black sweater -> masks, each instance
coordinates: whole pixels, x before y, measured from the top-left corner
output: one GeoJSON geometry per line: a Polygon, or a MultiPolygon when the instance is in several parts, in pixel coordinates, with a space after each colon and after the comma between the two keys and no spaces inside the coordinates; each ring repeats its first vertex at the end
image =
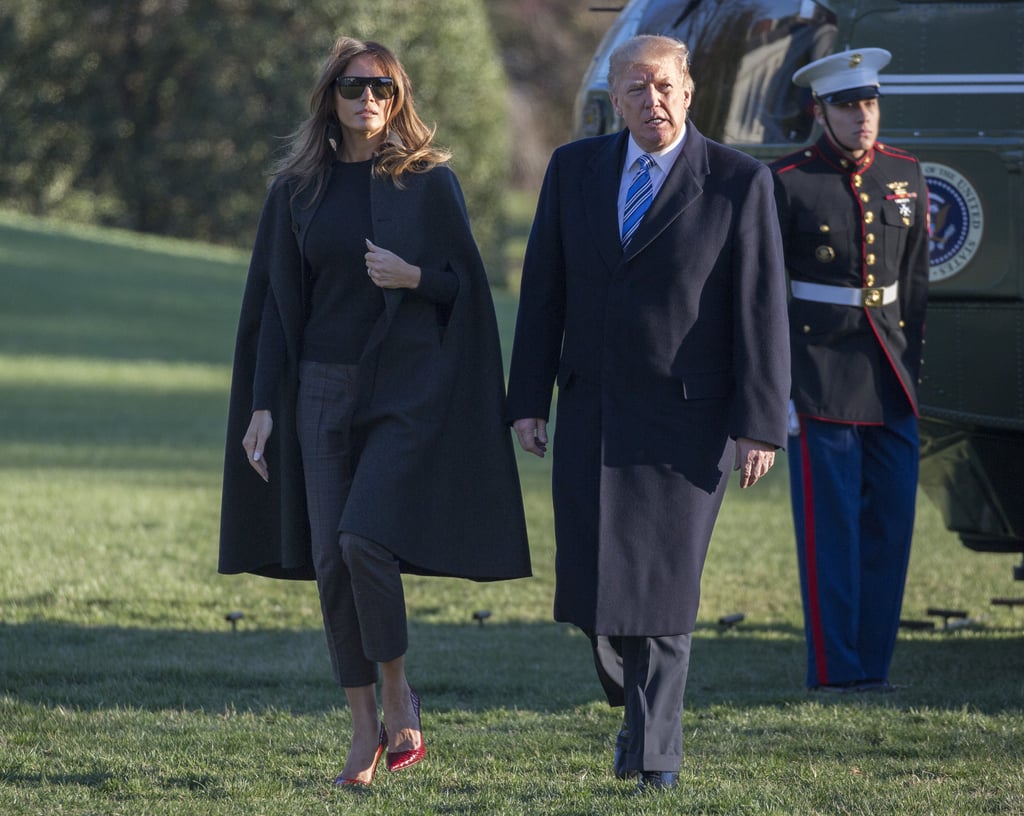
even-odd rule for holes
{"type": "MultiPolygon", "coordinates": [[[[367,276],[365,257],[367,250],[365,239],[373,234],[369,205],[372,164],[371,160],[363,162],[335,162],[321,203],[311,221],[305,247],[309,293],[302,339],[302,359],[318,362],[354,365],[359,361],[372,328],[384,308],[383,292],[367,276]]],[[[268,409],[273,401],[272,389],[279,380],[285,356],[280,320],[275,309],[267,308],[261,328],[257,376],[255,381],[253,410],[268,409]]],[[[451,304],[458,290],[458,279],[450,269],[421,268],[421,279],[414,295],[439,304],[451,304]]]]}

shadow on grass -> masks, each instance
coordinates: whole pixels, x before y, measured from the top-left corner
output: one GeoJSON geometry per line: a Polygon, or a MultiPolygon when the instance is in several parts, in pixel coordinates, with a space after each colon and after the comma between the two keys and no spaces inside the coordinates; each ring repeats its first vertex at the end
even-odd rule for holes
{"type": "Polygon", "coordinates": [[[138,247],[105,241],[98,235],[91,237],[45,231],[43,241],[38,230],[31,227],[0,224],[0,241],[5,249],[0,268],[5,284],[5,297],[0,309],[0,347],[6,352],[118,360],[190,361],[225,365],[229,363],[246,269],[245,255],[209,250],[179,242],[161,244],[138,235],[138,247]]]}
{"type": "MultiPolygon", "coordinates": [[[[244,620],[238,631],[210,632],[114,627],[92,627],[55,623],[0,624],[0,693],[23,703],[91,710],[115,708],[314,713],[343,706],[343,697],[331,680],[322,632],[315,630],[246,630],[244,620]]],[[[803,641],[799,633],[786,626],[721,632],[704,625],[695,634],[687,698],[688,711],[714,707],[780,707],[810,700],[824,704],[856,703],[902,709],[970,709],[991,714],[1021,709],[1020,679],[1024,674],[1024,632],[986,631],[917,635],[899,642],[892,680],[906,687],[896,694],[819,697],[803,690],[803,641]]],[[[410,678],[434,711],[479,711],[505,708],[542,713],[562,712],[604,701],[592,667],[589,643],[575,628],[560,624],[427,624],[413,621],[410,626],[411,649],[407,657],[410,678]]]]}
{"type": "Polygon", "coordinates": [[[227,410],[227,388],[222,392],[183,389],[171,390],[175,384],[169,382],[167,391],[123,388],[117,390],[53,385],[12,388],[0,387],[0,428],[0,445],[20,446],[25,452],[20,456],[13,452],[4,463],[5,468],[69,467],[89,462],[109,468],[174,468],[176,458],[180,467],[195,467],[193,452],[200,451],[209,459],[222,453],[227,410]],[[181,439],[189,439],[190,456],[183,461],[180,455],[181,439]]]}

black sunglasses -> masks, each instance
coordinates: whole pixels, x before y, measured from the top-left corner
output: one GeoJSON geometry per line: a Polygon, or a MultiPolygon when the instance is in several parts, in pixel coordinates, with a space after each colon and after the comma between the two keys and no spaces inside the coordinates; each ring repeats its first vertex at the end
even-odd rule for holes
{"type": "Polygon", "coordinates": [[[391,77],[372,77],[340,76],[334,81],[341,96],[346,99],[353,100],[360,98],[363,94],[365,88],[369,87],[374,98],[378,100],[386,100],[394,96],[396,89],[394,81],[391,77]]]}

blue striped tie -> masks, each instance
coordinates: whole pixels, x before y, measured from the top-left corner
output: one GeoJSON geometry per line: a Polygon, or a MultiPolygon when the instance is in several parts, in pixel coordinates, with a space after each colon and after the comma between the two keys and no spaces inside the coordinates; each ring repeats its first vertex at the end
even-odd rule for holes
{"type": "Polygon", "coordinates": [[[622,246],[626,246],[636,230],[653,199],[653,188],[649,169],[655,162],[650,155],[645,153],[639,157],[640,167],[627,192],[627,198],[624,210],[622,233],[622,246]]]}

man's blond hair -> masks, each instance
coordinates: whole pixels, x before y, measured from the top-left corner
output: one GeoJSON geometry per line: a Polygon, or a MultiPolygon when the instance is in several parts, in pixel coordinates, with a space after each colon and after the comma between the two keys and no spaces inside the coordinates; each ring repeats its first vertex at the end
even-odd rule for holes
{"type": "Polygon", "coordinates": [[[684,42],[671,37],[659,35],[638,35],[620,44],[610,55],[607,79],[609,89],[614,90],[616,82],[620,76],[633,66],[646,65],[670,59],[675,61],[680,72],[684,79],[684,90],[693,93],[694,85],[690,72],[690,55],[688,47],[684,42]]]}

